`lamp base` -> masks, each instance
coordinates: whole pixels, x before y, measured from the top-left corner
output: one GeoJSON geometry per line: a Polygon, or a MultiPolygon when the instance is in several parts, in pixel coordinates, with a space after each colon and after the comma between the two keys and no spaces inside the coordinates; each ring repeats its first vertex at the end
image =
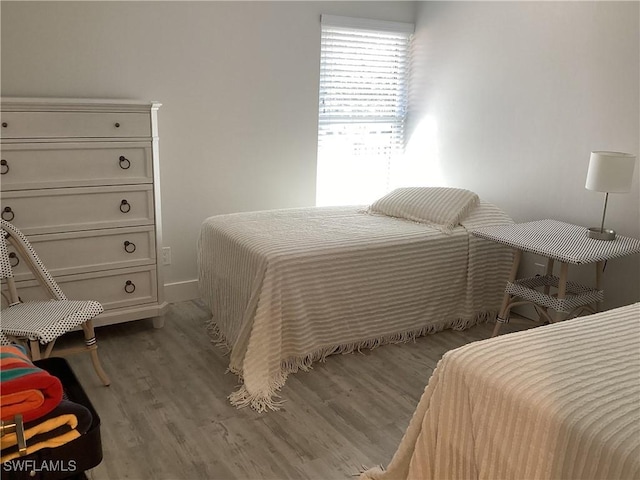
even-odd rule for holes
{"type": "Polygon", "coordinates": [[[587,234],[588,237],[593,239],[602,240],[608,241],[615,240],[616,236],[616,231],[609,229],[602,229],[599,227],[592,227],[588,229],[587,234]]]}

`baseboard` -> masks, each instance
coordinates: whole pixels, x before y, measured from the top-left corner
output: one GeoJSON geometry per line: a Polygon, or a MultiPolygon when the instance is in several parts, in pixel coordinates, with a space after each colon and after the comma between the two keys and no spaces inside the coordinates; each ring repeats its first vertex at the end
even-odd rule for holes
{"type": "Polygon", "coordinates": [[[174,303],[196,299],[200,297],[198,286],[198,280],[196,279],[184,281],[165,284],[165,300],[169,303],[174,303]]]}

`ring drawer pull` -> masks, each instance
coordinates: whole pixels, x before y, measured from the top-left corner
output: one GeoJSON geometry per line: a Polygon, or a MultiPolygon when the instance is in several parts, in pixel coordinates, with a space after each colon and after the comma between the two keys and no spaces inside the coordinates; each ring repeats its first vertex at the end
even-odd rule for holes
{"type": "Polygon", "coordinates": [[[14,252],[10,252],[9,255],[8,255],[11,267],[14,268],[19,265],[20,261],[20,260],[16,253],[14,252]]]}
{"type": "Polygon", "coordinates": [[[120,207],[119,207],[121,212],[124,213],[128,213],[131,209],[131,205],[126,201],[128,200],[124,199],[121,202],[120,207]]]}
{"type": "Polygon", "coordinates": [[[130,294],[134,292],[136,288],[135,284],[130,280],[127,280],[124,288],[125,292],[130,294]]]}
{"type": "Polygon", "coordinates": [[[127,253],[133,253],[136,251],[136,247],[135,243],[129,241],[125,241],[124,244],[124,248],[127,253]]]}
{"type": "Polygon", "coordinates": [[[119,159],[119,164],[120,168],[125,169],[129,169],[131,165],[131,163],[129,159],[128,159],[124,156],[120,156],[119,159]]]}
{"type": "Polygon", "coordinates": [[[2,126],[3,128],[7,128],[8,127],[8,123],[6,122],[2,122],[2,126]]]}
{"type": "Polygon", "coordinates": [[[114,124],[115,128],[119,128],[120,127],[120,123],[117,122],[114,124]]]}
{"type": "Polygon", "coordinates": [[[8,207],[5,207],[0,215],[1,218],[6,221],[10,222],[15,218],[15,214],[12,210],[11,207],[7,206],[8,207]]]}
{"type": "Polygon", "coordinates": [[[4,175],[8,173],[9,171],[9,167],[8,163],[5,159],[1,159],[3,160],[0,160],[0,174],[4,175]]]}

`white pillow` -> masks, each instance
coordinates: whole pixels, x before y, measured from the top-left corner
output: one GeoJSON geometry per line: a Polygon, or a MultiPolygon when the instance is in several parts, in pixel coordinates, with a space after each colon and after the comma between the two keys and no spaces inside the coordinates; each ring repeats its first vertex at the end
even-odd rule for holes
{"type": "Polygon", "coordinates": [[[468,190],[456,188],[438,187],[407,187],[396,189],[370,205],[368,212],[406,219],[431,225],[446,233],[450,233],[453,228],[458,225],[479,202],[478,195],[468,190]]]}

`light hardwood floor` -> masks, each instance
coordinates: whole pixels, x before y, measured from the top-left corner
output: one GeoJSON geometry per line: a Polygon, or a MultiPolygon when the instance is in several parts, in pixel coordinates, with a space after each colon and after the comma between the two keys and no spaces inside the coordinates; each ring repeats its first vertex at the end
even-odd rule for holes
{"type": "MultiPolygon", "coordinates": [[[[103,387],[94,373],[88,355],[77,355],[68,359],[100,416],[104,458],[101,464],[87,474],[91,479],[320,479],[325,480],[353,478],[363,466],[386,465],[396,450],[424,388],[437,362],[446,351],[489,336],[493,325],[482,324],[462,332],[446,331],[420,338],[414,343],[386,346],[356,354],[331,356],[325,363],[316,364],[312,370],[291,375],[281,393],[286,402],[281,411],[259,414],[248,408],[239,410],[229,404],[226,396],[238,386],[236,376],[224,373],[229,362],[223,351],[211,343],[204,327],[210,314],[199,300],[171,305],[163,329],[153,329],[151,319],[101,328],[97,331],[102,361],[112,380],[111,387],[103,387]]],[[[522,320],[510,323],[504,332],[531,328],[535,322],[522,320]]]]}

